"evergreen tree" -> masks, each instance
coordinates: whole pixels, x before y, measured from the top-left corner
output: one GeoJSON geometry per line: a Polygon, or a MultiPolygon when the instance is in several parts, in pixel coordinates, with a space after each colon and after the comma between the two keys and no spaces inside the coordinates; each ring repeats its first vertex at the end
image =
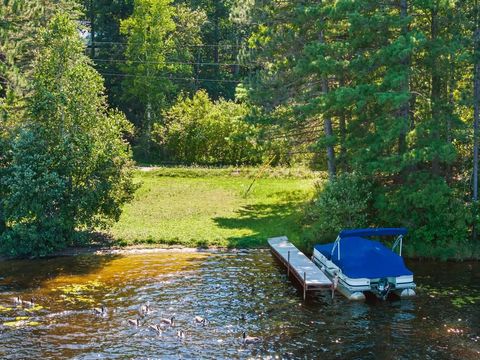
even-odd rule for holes
{"type": "Polygon", "coordinates": [[[123,77],[118,75],[122,73],[122,68],[125,58],[125,45],[126,40],[125,36],[120,33],[120,22],[132,15],[134,0],[83,0],[85,11],[84,18],[90,34],[87,53],[95,63],[95,67],[100,73],[104,75],[109,102],[113,106],[121,109],[126,112],[129,106],[124,106],[125,102],[122,93],[122,85],[123,77]]]}

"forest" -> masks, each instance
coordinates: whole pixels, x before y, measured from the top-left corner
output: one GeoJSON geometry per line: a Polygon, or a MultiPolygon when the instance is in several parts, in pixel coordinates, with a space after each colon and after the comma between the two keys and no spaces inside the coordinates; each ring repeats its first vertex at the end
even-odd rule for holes
{"type": "Polygon", "coordinates": [[[319,181],[312,199],[301,209],[305,243],[331,240],[343,228],[375,226],[404,226],[410,229],[407,253],[411,256],[445,258],[478,256],[479,243],[478,168],[478,125],[480,114],[480,7],[477,0],[138,0],[2,0],[0,7],[0,251],[13,256],[44,255],[88,238],[90,233],[108,228],[120,218],[122,206],[133,199],[137,184],[133,181],[135,165],[231,167],[304,167],[325,172],[325,181],[319,181]]]}

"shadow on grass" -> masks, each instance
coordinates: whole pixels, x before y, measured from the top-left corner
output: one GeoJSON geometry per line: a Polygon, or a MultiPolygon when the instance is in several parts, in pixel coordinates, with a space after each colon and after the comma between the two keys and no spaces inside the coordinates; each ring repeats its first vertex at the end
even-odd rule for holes
{"type": "Polygon", "coordinates": [[[285,191],[272,194],[270,198],[276,198],[276,202],[272,203],[261,203],[245,205],[237,211],[236,215],[232,217],[218,217],[213,219],[219,227],[231,229],[249,229],[254,234],[246,236],[227,238],[229,247],[256,247],[265,246],[267,238],[277,236],[287,235],[290,238],[294,237],[298,238],[301,234],[302,230],[301,221],[303,212],[303,208],[307,201],[305,198],[305,193],[301,191],[285,191]]]}

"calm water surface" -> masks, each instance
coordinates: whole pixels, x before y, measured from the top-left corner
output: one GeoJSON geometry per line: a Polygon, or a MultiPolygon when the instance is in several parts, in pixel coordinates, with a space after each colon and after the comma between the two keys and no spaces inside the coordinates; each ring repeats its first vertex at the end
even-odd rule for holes
{"type": "Polygon", "coordinates": [[[480,263],[408,263],[409,267],[414,271],[419,288],[417,297],[410,300],[364,303],[348,302],[339,295],[333,299],[326,293],[311,294],[305,303],[301,299],[301,291],[287,279],[285,272],[268,250],[257,250],[252,252],[216,254],[192,253],[166,253],[123,255],[87,255],[30,261],[10,261],[0,263],[0,359],[27,359],[70,358],[83,359],[114,358],[207,359],[262,358],[303,359],[355,358],[364,359],[480,359],[480,263]],[[148,326],[175,315],[177,326],[165,330],[162,337],[158,337],[148,326]],[[127,321],[139,317],[138,308],[148,300],[152,305],[152,312],[143,317],[137,329],[127,321]],[[261,337],[261,343],[244,346],[240,338],[244,330],[248,335],[261,337]],[[34,299],[36,306],[16,306],[12,300],[16,296],[26,299],[34,299]],[[91,309],[102,304],[110,310],[106,317],[95,316],[91,309]],[[196,326],[192,321],[197,314],[210,319],[208,326],[196,326]],[[183,341],[177,338],[178,329],[184,329],[186,336],[183,341]]]}

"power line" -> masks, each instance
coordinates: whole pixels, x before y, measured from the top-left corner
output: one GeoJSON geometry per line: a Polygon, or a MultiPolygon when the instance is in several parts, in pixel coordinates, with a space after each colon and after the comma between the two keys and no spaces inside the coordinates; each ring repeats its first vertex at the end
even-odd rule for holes
{"type": "MultiPolygon", "coordinates": [[[[116,59],[104,59],[92,58],[90,59],[96,62],[130,63],[153,64],[167,64],[165,65],[172,64],[184,65],[207,66],[238,66],[247,67],[247,65],[236,63],[220,63],[198,62],[192,62],[168,61],[162,62],[148,61],[138,60],[116,59]]],[[[254,62],[250,64],[255,64],[254,62]]]]}
{"type": "Polygon", "coordinates": [[[225,79],[212,79],[192,78],[180,77],[160,76],[156,76],[138,75],[132,74],[110,73],[105,73],[99,72],[103,76],[107,76],[130,77],[134,77],[153,78],[173,80],[183,80],[193,82],[216,82],[237,83],[237,84],[242,82],[241,81],[225,79]]]}
{"type": "MultiPolygon", "coordinates": [[[[240,44],[184,44],[181,46],[188,47],[214,47],[212,48],[219,47],[239,48],[243,46],[240,44]]],[[[123,45],[128,45],[131,43],[126,42],[122,42],[102,41],[94,41],[90,44],[102,44],[123,45]]],[[[138,42],[133,44],[143,45],[145,43],[141,42],[143,43],[138,42]]],[[[93,45],[87,45],[90,47],[93,45]]]]}

